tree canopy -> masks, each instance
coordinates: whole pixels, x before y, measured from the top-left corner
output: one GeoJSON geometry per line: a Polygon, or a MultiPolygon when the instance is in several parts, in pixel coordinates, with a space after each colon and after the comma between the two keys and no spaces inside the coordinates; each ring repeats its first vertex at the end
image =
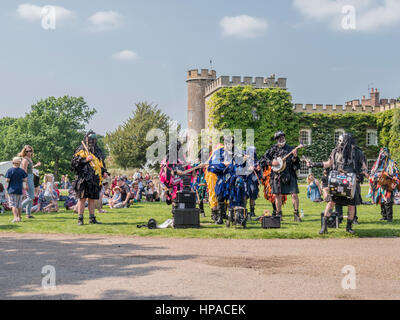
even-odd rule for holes
{"type": "Polygon", "coordinates": [[[113,132],[107,134],[105,138],[106,145],[115,164],[120,167],[125,169],[130,168],[138,168],[142,166],[146,163],[146,150],[155,142],[146,141],[146,137],[149,131],[153,129],[160,129],[168,136],[169,125],[171,121],[170,117],[162,112],[157,105],[150,104],[146,102],[141,102],[136,104],[136,108],[133,112],[131,117],[113,132]]]}
{"type": "Polygon", "coordinates": [[[84,130],[89,121],[96,112],[96,110],[89,107],[82,97],[75,97],[66,96],[58,98],[52,97],[41,100],[31,106],[31,110],[23,117],[17,119],[7,118],[0,119],[0,131],[2,135],[0,142],[0,158],[4,160],[9,160],[20,152],[24,145],[30,145],[34,148],[36,161],[41,161],[42,165],[42,170],[53,172],[58,179],[59,174],[70,173],[70,163],[74,150],[79,146],[84,135],[84,130]]]}

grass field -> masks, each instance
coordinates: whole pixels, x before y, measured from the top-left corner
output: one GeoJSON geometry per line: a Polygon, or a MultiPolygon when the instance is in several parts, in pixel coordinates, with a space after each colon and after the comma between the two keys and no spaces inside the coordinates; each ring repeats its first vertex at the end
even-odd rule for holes
{"type": "MultiPolygon", "coordinates": [[[[400,237],[400,206],[394,206],[394,223],[380,222],[380,208],[374,205],[365,205],[358,208],[360,225],[354,227],[357,235],[351,236],[345,232],[345,224],[340,225],[340,229],[329,229],[329,234],[323,236],[317,235],[320,228],[320,215],[325,207],[325,203],[317,204],[313,203],[306,198],[306,187],[300,187],[300,207],[304,210],[305,216],[302,223],[294,223],[293,218],[293,210],[290,201],[283,209],[284,219],[281,229],[271,230],[262,229],[259,222],[249,222],[247,228],[218,226],[214,225],[210,217],[210,210],[206,204],[206,218],[201,218],[201,229],[173,229],[157,230],[137,229],[136,224],[145,224],[151,218],[156,219],[159,224],[172,217],[171,208],[164,203],[142,203],[136,204],[127,209],[111,210],[104,207],[109,213],[100,214],[96,213],[98,219],[103,225],[87,225],[89,213],[85,212],[85,226],[77,227],[77,215],[65,209],[60,205],[60,213],[41,213],[35,214],[35,219],[27,219],[23,217],[23,223],[11,223],[12,217],[11,211],[0,215],[0,232],[35,233],[93,234],[144,236],[188,238],[232,238],[255,239],[288,238],[292,239],[315,238],[377,237],[400,237]]],[[[272,206],[262,198],[257,200],[256,212],[257,216],[261,215],[266,208],[272,211],[272,206]]],[[[363,200],[368,192],[368,187],[362,187],[363,200]]]]}

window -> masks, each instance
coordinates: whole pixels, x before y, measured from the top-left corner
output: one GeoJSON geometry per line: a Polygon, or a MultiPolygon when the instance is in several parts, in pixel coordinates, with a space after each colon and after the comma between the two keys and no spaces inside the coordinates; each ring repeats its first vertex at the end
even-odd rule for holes
{"type": "Polygon", "coordinates": [[[368,173],[371,173],[371,171],[376,161],[377,160],[367,160],[368,173]]]}
{"type": "Polygon", "coordinates": [[[337,129],[336,131],[335,129],[335,133],[334,137],[335,141],[334,140],[336,146],[338,142],[340,136],[344,134],[346,132],[342,129],[337,129]]]}
{"type": "Polygon", "coordinates": [[[304,145],[305,146],[307,146],[311,145],[311,130],[309,129],[304,129],[300,131],[300,143],[304,145]]]}
{"type": "Polygon", "coordinates": [[[311,169],[307,167],[306,161],[304,160],[303,159],[300,163],[300,170],[299,175],[302,176],[307,176],[311,173],[311,169]]]}
{"type": "Polygon", "coordinates": [[[376,146],[378,145],[377,130],[369,129],[367,131],[367,146],[376,146]]]}

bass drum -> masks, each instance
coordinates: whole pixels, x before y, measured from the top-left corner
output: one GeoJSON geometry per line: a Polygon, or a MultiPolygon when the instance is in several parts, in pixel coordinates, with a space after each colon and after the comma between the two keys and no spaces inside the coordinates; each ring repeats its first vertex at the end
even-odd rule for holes
{"type": "Polygon", "coordinates": [[[329,189],[329,195],[339,197],[344,197],[348,199],[354,199],[356,190],[356,184],[357,182],[355,173],[344,173],[336,171],[331,171],[329,175],[328,183],[329,189]]]}

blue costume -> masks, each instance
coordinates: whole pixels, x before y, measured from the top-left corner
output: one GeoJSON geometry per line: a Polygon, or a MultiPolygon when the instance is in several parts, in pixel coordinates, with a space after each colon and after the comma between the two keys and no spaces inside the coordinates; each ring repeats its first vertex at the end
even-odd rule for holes
{"type": "Polygon", "coordinates": [[[255,212],[255,202],[258,198],[259,194],[259,186],[260,180],[262,176],[261,170],[256,169],[259,163],[256,153],[256,147],[250,147],[246,150],[246,154],[249,158],[247,161],[248,167],[254,167],[255,169],[251,171],[247,172],[248,173],[245,178],[246,198],[250,200],[250,215],[253,216],[255,215],[254,210],[255,212]]]}
{"type": "MultiPolygon", "coordinates": [[[[214,218],[218,224],[223,224],[223,218],[226,218],[226,207],[225,203],[229,200],[229,210],[233,210],[234,206],[245,206],[245,183],[241,168],[244,166],[244,163],[236,163],[235,158],[232,152],[228,153],[224,148],[218,148],[213,154],[209,162],[208,172],[217,175],[217,181],[215,185],[215,192],[218,202],[218,210],[217,217],[214,218]],[[224,162],[229,162],[229,165],[225,166],[224,162]]],[[[236,160],[243,155],[236,155],[236,160]]],[[[232,148],[233,150],[233,143],[232,148]]]]}

